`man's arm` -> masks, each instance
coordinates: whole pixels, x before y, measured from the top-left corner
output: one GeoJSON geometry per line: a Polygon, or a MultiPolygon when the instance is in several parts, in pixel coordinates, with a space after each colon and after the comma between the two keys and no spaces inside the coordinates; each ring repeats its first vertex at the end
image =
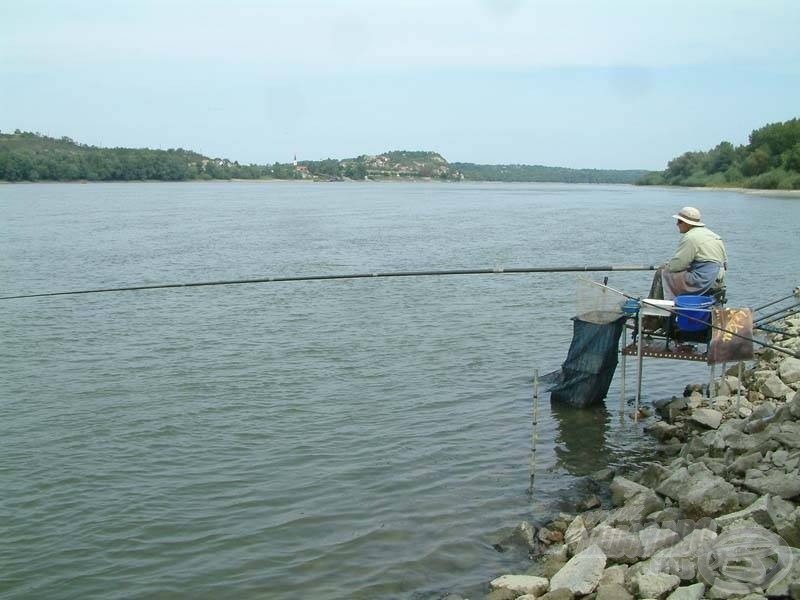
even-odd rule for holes
{"type": "Polygon", "coordinates": [[[667,262],[665,266],[668,271],[674,272],[685,271],[694,259],[696,254],[696,247],[688,232],[682,236],[677,249],[673,257],[667,262]]]}

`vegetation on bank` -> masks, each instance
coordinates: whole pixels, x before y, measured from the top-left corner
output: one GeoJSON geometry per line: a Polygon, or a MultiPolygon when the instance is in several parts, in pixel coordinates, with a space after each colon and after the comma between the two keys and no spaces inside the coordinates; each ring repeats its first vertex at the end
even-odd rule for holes
{"type": "Polygon", "coordinates": [[[635,183],[650,172],[643,170],[610,170],[588,169],[574,169],[536,165],[483,165],[468,163],[451,163],[451,166],[461,172],[465,180],[480,181],[525,182],[601,183],[619,183],[626,184],[635,183]]]}
{"type": "Polygon", "coordinates": [[[179,181],[213,179],[299,179],[331,181],[352,180],[399,180],[432,179],[450,181],[554,182],[579,183],[634,183],[648,172],[578,169],[523,165],[480,165],[469,163],[450,163],[438,153],[422,151],[395,151],[377,155],[366,155],[340,160],[330,158],[319,161],[295,161],[270,165],[242,164],[222,158],[210,158],[183,148],[164,150],[122,148],[104,148],[78,143],[67,137],[53,138],[40,134],[17,130],[13,133],[0,134],[0,180],[15,182],[28,181],[179,181]]]}
{"type": "Polygon", "coordinates": [[[637,182],[642,185],[673,185],[703,187],[738,187],[760,189],[774,189],[795,190],[800,189],[800,119],[796,118],[782,123],[772,123],[751,132],[748,144],[735,147],[725,140],[709,151],[687,152],[669,162],[665,171],[649,173],[637,182]]]}
{"type": "Polygon", "coordinates": [[[270,176],[269,168],[256,165],[244,165],[224,159],[212,159],[191,151],[182,149],[159,150],[122,148],[101,148],[78,143],[67,137],[56,139],[34,133],[16,131],[12,134],[0,134],[0,180],[13,181],[122,181],[145,180],[173,181],[240,178],[251,179],[270,176]]]}

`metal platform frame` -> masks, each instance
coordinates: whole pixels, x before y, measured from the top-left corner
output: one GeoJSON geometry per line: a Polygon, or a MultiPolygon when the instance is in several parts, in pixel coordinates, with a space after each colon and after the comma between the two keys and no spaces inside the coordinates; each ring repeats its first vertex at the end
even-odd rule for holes
{"type": "MultiPolygon", "coordinates": [[[[646,357],[701,362],[707,362],[709,336],[703,333],[703,339],[691,339],[691,344],[683,344],[677,335],[675,339],[671,338],[672,321],[675,309],[673,301],[653,299],[642,299],[636,318],[635,338],[629,345],[627,341],[627,330],[632,327],[628,324],[623,328],[621,382],[621,406],[625,403],[626,357],[637,356],[637,388],[635,400],[634,418],[638,420],[638,415],[641,398],[643,367],[643,359],[646,357]],[[644,332],[642,322],[645,316],[663,317],[667,319],[666,333],[656,336],[653,332],[644,332]],[[696,344],[702,344],[706,347],[704,352],[696,351],[696,344]],[[670,348],[670,341],[679,344],[670,348]]],[[[710,364],[708,393],[710,396],[715,374],[715,364],[710,364]]]]}

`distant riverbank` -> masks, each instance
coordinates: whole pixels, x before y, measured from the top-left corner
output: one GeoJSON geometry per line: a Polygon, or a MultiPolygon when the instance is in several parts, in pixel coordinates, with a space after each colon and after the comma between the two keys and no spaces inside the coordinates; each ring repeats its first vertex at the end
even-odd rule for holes
{"type": "Polygon", "coordinates": [[[312,160],[294,160],[290,163],[244,164],[225,158],[213,158],[182,148],[164,150],[144,148],[109,148],[90,146],[65,137],[56,139],[36,133],[17,131],[10,134],[0,134],[0,179],[13,182],[33,181],[133,181],[258,180],[264,179],[326,181],[365,180],[484,181],[532,183],[556,182],[567,183],[636,183],[651,172],[644,170],[580,169],[539,165],[509,164],[489,165],[457,162],[451,163],[438,153],[429,151],[390,151],[375,155],[361,155],[355,158],[312,160]]]}
{"type": "Polygon", "coordinates": [[[745,188],[736,187],[732,188],[698,188],[700,189],[704,189],[720,191],[734,191],[752,195],[765,196],[781,196],[797,198],[800,197],[800,190],[761,189],[745,188]]]}
{"type": "MultiPolygon", "coordinates": [[[[388,177],[362,180],[344,178],[339,180],[295,179],[280,179],[270,178],[248,179],[233,178],[229,179],[200,179],[176,181],[144,180],[122,180],[100,181],[75,180],[67,181],[16,181],[0,180],[0,185],[67,184],[71,185],[90,184],[154,184],[173,183],[180,184],[201,183],[214,184],[235,183],[264,184],[262,183],[287,184],[302,182],[319,184],[336,183],[384,183],[388,184],[409,183],[438,183],[447,184],[472,183],[490,183],[523,184],[527,182],[504,181],[467,181],[442,180],[435,178],[392,178],[388,177]]],[[[667,189],[687,189],[704,192],[733,192],[756,196],[784,197],[789,198],[800,198],[800,190],[788,190],[760,189],[737,187],[710,187],[676,186],[659,185],[647,187],[667,189]]],[[[636,185],[631,183],[574,183],[554,181],[542,181],[545,184],[584,185],[614,185],[631,186],[636,185]]]]}
{"type": "Polygon", "coordinates": [[[764,189],[754,188],[713,186],[713,187],[677,186],[659,185],[661,186],[650,186],[653,187],[667,189],[674,189],[678,188],[689,189],[693,191],[706,192],[734,192],[758,196],[783,197],[800,198],[800,190],[764,189]]]}

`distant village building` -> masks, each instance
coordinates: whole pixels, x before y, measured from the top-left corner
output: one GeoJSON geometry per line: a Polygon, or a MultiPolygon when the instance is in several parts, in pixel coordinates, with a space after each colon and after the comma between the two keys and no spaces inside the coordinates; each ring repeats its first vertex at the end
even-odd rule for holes
{"type": "Polygon", "coordinates": [[[296,153],[293,160],[293,169],[300,177],[304,179],[309,178],[313,178],[309,171],[308,167],[304,165],[299,165],[298,163],[296,153]]]}

